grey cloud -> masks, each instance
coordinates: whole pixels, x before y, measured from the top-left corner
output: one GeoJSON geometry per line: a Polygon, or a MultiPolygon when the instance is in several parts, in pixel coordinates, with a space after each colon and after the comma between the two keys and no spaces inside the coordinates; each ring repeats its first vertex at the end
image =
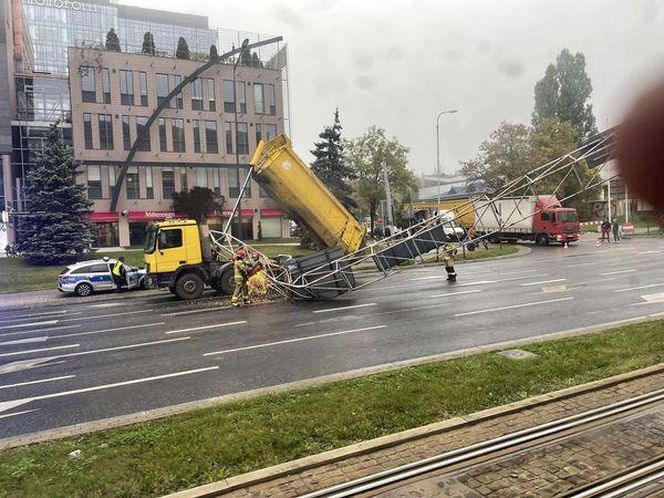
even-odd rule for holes
{"type": "Polygon", "coordinates": [[[517,78],[521,77],[524,73],[525,69],[524,65],[520,62],[515,60],[504,60],[498,64],[498,68],[499,72],[511,78],[517,78]]]}

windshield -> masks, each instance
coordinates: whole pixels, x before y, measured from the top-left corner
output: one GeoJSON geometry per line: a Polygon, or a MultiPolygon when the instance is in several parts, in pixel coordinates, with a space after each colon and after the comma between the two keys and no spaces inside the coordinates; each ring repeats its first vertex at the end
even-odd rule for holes
{"type": "Polygon", "coordinates": [[[154,252],[155,248],[156,238],[156,233],[157,233],[156,229],[153,225],[149,225],[146,231],[146,237],[144,250],[147,254],[154,252]]]}
{"type": "Polygon", "coordinates": [[[557,214],[558,220],[561,222],[577,222],[578,220],[577,213],[574,211],[559,211],[557,214]]]}

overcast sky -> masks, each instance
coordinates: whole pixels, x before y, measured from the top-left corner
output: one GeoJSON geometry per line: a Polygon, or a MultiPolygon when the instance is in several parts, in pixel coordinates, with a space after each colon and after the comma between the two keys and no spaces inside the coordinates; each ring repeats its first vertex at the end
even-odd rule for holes
{"type": "Polygon", "coordinates": [[[307,155],[323,124],[330,124],[334,107],[339,107],[346,138],[359,134],[372,124],[380,126],[410,148],[410,167],[418,173],[436,171],[435,115],[440,110],[456,108],[460,112],[441,118],[442,170],[453,172],[460,161],[475,156],[479,145],[501,121],[529,123],[533,104],[533,86],[563,47],[584,53],[594,89],[592,101],[600,130],[617,122],[633,94],[664,67],[664,0],[247,0],[238,2],[205,0],[118,0],[122,3],[207,15],[212,26],[283,35],[289,45],[292,110],[292,132],[297,151],[307,155]]]}

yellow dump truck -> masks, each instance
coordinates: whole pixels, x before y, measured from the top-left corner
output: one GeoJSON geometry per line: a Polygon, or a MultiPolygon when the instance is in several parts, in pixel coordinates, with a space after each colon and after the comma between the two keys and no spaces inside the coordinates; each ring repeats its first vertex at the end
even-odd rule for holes
{"type": "MultiPolygon", "coordinates": [[[[261,141],[251,162],[253,179],[258,182],[289,216],[305,227],[320,246],[349,254],[360,248],[364,240],[365,229],[313,174],[308,166],[296,155],[288,138],[282,135],[267,142],[261,141]]],[[[168,287],[170,291],[183,299],[195,299],[200,297],[206,284],[226,294],[232,293],[234,286],[232,262],[219,260],[210,248],[207,233],[192,220],[171,220],[152,224],[148,227],[145,250],[145,261],[151,284],[158,287],[168,287]]]]}

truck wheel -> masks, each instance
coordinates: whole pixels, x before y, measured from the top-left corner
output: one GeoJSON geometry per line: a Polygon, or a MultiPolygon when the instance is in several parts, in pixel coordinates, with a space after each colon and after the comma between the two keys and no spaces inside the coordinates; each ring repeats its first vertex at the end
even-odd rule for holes
{"type": "Polygon", "coordinates": [[[176,294],[179,298],[185,300],[197,299],[202,295],[204,288],[204,283],[201,277],[196,273],[190,272],[192,273],[185,273],[178,278],[175,287],[176,294]]]}
{"type": "Polygon", "coordinates": [[[75,292],[78,296],[83,297],[90,296],[93,292],[93,287],[88,283],[81,283],[75,288],[75,292]]]}
{"type": "Polygon", "coordinates": [[[233,295],[235,288],[234,271],[231,265],[222,272],[220,279],[218,290],[226,295],[233,295]]]}
{"type": "Polygon", "coordinates": [[[550,242],[550,240],[547,234],[538,234],[536,238],[536,244],[542,246],[548,246],[550,242]]]}

